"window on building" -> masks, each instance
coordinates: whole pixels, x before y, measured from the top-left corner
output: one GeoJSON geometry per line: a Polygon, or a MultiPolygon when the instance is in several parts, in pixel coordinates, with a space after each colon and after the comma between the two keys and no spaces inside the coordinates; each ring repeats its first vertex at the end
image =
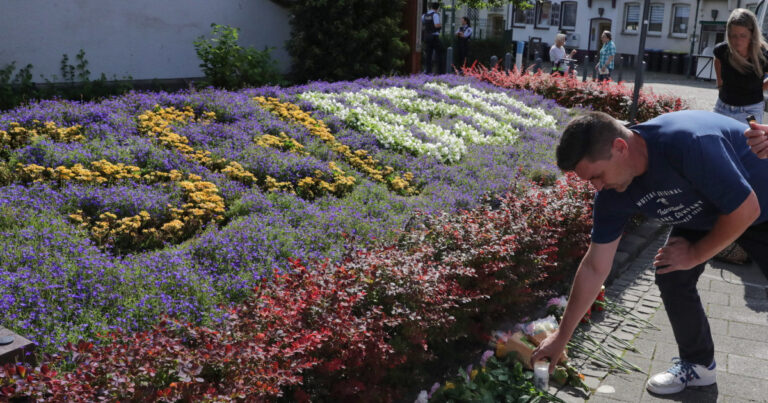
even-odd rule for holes
{"type": "Polygon", "coordinates": [[[624,32],[630,32],[634,33],[638,32],[640,17],[640,3],[628,3],[625,5],[624,22],[624,32]]]}
{"type": "Polygon", "coordinates": [[[686,4],[678,4],[673,6],[672,13],[672,22],[671,33],[676,34],[687,34],[690,10],[690,6],[686,4]]]}
{"type": "Polygon", "coordinates": [[[524,10],[519,7],[515,7],[514,13],[514,17],[513,21],[514,25],[522,25],[526,24],[527,19],[526,16],[526,10],[524,10]]]}
{"type": "Polygon", "coordinates": [[[655,3],[650,5],[649,21],[648,30],[649,33],[655,33],[660,34],[662,30],[662,26],[664,18],[664,3],[655,3]]]}
{"type": "Polygon", "coordinates": [[[567,30],[574,30],[576,25],[577,7],[578,3],[575,1],[564,1],[561,6],[561,15],[560,20],[561,24],[561,28],[567,30]]]}
{"type": "Polygon", "coordinates": [[[558,3],[553,3],[551,9],[550,26],[556,27],[560,25],[560,4],[558,3]]]}
{"type": "Polygon", "coordinates": [[[548,27],[550,20],[552,8],[552,2],[547,1],[537,3],[536,10],[536,27],[548,27]]]}

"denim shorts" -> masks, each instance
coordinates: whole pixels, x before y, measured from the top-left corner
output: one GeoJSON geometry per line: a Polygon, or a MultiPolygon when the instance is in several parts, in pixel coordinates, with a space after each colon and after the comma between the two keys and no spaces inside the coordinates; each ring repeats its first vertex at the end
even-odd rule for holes
{"type": "Polygon", "coordinates": [[[745,124],[747,115],[754,115],[758,123],[762,124],[765,105],[764,101],[750,105],[738,106],[734,106],[726,104],[719,99],[718,99],[714,108],[713,111],[720,114],[731,117],[745,124]]]}

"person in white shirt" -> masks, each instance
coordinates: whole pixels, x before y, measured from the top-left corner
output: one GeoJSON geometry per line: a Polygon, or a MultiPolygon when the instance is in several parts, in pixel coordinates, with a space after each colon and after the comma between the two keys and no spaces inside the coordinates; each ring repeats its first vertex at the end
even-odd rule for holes
{"type": "MultiPolygon", "coordinates": [[[[549,53],[550,59],[553,64],[552,69],[552,75],[564,75],[567,69],[567,65],[565,64],[566,53],[564,46],[566,39],[566,35],[562,33],[558,33],[555,38],[555,44],[550,48],[549,53]]],[[[578,50],[574,49],[568,54],[568,58],[573,58],[577,51],[578,50]]]]}

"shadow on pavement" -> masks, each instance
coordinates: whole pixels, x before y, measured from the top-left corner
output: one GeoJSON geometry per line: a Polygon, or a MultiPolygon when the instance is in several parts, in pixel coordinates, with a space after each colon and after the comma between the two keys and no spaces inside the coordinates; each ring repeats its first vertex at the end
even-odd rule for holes
{"type": "Polygon", "coordinates": [[[681,392],[670,395],[659,395],[648,392],[649,395],[657,399],[667,401],[675,402],[698,403],[717,403],[719,392],[717,384],[703,387],[690,387],[681,392]]]}

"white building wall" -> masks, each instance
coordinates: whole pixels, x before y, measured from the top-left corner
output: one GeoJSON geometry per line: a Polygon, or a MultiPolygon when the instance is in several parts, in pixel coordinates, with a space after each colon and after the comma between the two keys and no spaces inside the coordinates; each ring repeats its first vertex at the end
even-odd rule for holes
{"type": "MultiPolygon", "coordinates": [[[[619,53],[630,54],[637,54],[640,37],[640,33],[627,33],[623,32],[625,5],[629,3],[637,3],[642,6],[644,0],[616,0],[613,8],[614,0],[593,0],[590,8],[586,0],[580,0],[578,3],[576,28],[572,32],[578,35],[579,39],[578,45],[571,40],[565,46],[570,47],[576,47],[581,50],[594,49],[600,34],[597,30],[597,25],[593,26],[592,42],[588,45],[590,22],[594,19],[610,20],[613,39],[619,53]],[[603,9],[603,13],[600,17],[598,9],[603,9]]],[[[698,34],[701,24],[695,24],[696,0],[653,0],[650,2],[664,4],[664,17],[661,34],[649,34],[646,38],[646,49],[655,49],[672,52],[686,53],[690,51],[691,37],[694,31],[698,34]],[[671,35],[672,7],[678,4],[688,4],[690,8],[690,16],[686,35],[671,35]]],[[[559,27],[536,28],[532,25],[513,26],[513,40],[520,41],[528,41],[530,37],[540,37],[542,41],[551,45],[554,41],[554,37],[559,31],[559,27]]],[[[730,10],[728,0],[700,0],[699,21],[705,18],[712,21],[710,9],[719,9],[717,21],[726,21],[730,10]]],[[[741,7],[746,6],[748,2],[753,0],[742,1],[741,7]]],[[[736,2],[732,0],[731,5],[735,7],[736,2]]]]}
{"type": "Polygon", "coordinates": [[[15,60],[17,68],[32,63],[35,82],[43,82],[41,75],[50,80],[53,75],[61,76],[59,66],[64,53],[68,54],[71,64],[77,64],[74,60],[80,49],[84,49],[92,79],[98,78],[103,71],[108,78],[130,76],[135,80],[198,77],[203,76],[193,43],[197,37],[211,33],[211,22],[240,28],[240,45],[253,46],[260,50],[266,46],[277,48],[271,53],[285,72],[289,67],[289,57],[284,48],[285,41],[290,37],[289,15],[287,10],[268,0],[0,0],[0,68],[15,60]]]}

